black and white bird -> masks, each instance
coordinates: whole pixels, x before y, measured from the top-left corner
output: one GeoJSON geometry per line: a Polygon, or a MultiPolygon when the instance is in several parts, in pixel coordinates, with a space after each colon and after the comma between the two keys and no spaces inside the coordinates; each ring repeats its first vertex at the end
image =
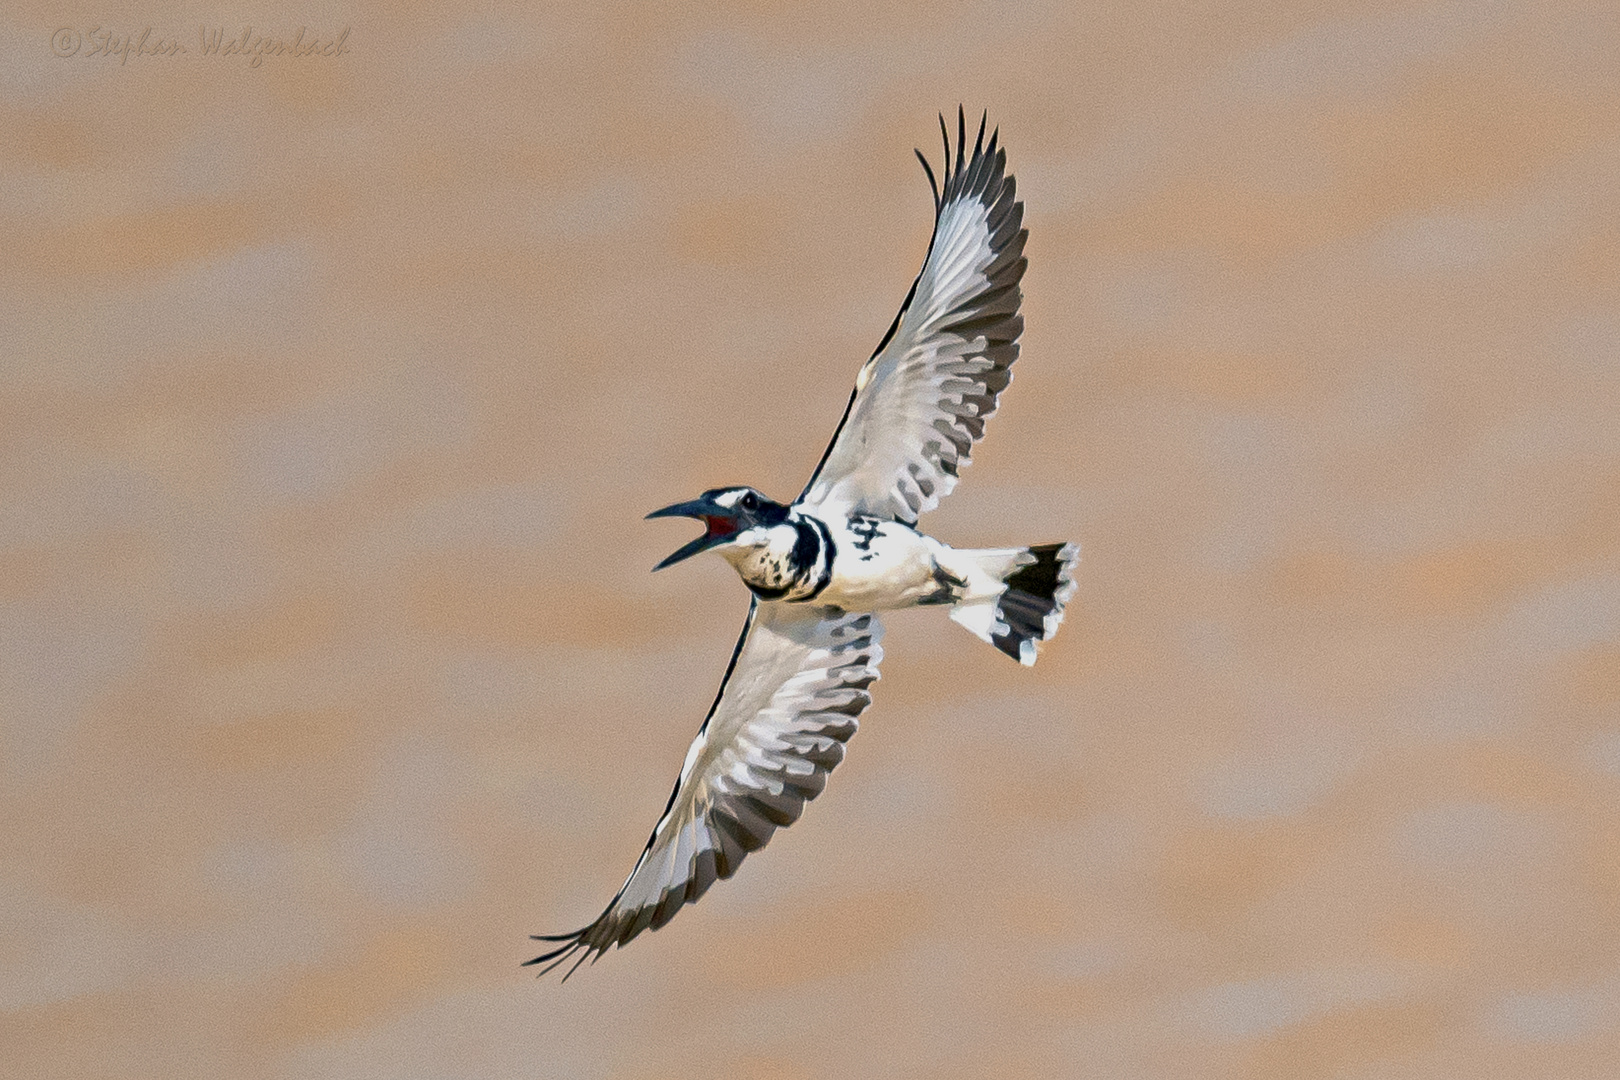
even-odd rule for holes
{"type": "Polygon", "coordinates": [[[869,700],[882,655],[877,612],[920,605],[946,605],[953,620],[1024,665],[1034,664],[1038,644],[1053,637],[1074,589],[1075,544],[976,550],[956,549],[916,530],[917,519],[950,493],[1010,379],[1024,322],[1019,312],[1027,230],[996,133],[985,142],[983,120],[970,156],[965,121],[960,109],[955,153],[942,115],[946,162],[940,180],[918,150],[934,193],[936,224],[922,269],[877,351],[861,368],[843,418],[811,479],[796,501],[783,506],[750,487],[717,488],[647,516],[696,518],[706,531],[659,563],[658,570],[710,550],[732,563],[754,598],[716,700],[690,748],[662,816],[624,885],[593,923],[571,933],[534,937],[557,945],[526,964],[548,964],[541,975],[577,955],[573,966],[660,927],[800,815],[805,803],[820,794],[869,700]]]}

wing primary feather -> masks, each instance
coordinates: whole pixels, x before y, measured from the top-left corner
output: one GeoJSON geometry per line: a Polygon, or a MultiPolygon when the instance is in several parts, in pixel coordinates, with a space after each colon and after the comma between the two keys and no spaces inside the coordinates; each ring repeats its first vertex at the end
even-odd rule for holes
{"type": "Polygon", "coordinates": [[[965,143],[965,108],[959,104],[959,118],[958,139],[956,161],[956,171],[959,178],[965,167],[964,151],[965,143]]]}
{"type": "Polygon", "coordinates": [[[984,139],[987,123],[987,108],[982,114],[981,119],[981,123],[976,140],[976,144],[974,154],[974,158],[981,158],[984,145],[984,139]]]}
{"type": "Polygon", "coordinates": [[[555,961],[544,968],[535,975],[537,979],[542,978],[564,962],[567,958],[566,956],[555,961]]]}
{"type": "Polygon", "coordinates": [[[648,903],[636,911],[633,917],[625,923],[617,937],[617,945],[621,947],[630,940],[648,928],[656,914],[656,905],[648,903]]]}
{"type": "MultiPolygon", "coordinates": [[[[578,946],[579,942],[579,935],[583,935],[583,931],[578,931],[575,935],[571,935],[567,943],[530,960],[524,962],[522,966],[529,966],[547,961],[578,946]]],[[[536,940],[548,940],[553,941],[562,939],[555,937],[543,939],[535,937],[536,940]]]]}
{"type": "Polygon", "coordinates": [[[718,877],[715,861],[715,853],[711,847],[699,852],[694,861],[693,875],[687,886],[687,902],[693,903],[700,899],[718,877]]]}
{"type": "Polygon", "coordinates": [[[553,961],[537,973],[536,978],[541,978],[568,960],[575,950],[582,948],[588,948],[581,942],[575,942],[570,945],[529,962],[529,964],[539,963],[549,960],[553,961]]]}
{"type": "Polygon", "coordinates": [[[944,115],[940,112],[939,120],[944,148],[944,186],[947,196],[951,177],[951,150],[948,131],[944,115]]]}
{"type": "Polygon", "coordinates": [[[587,948],[580,956],[569,970],[563,977],[561,982],[565,984],[572,975],[591,955],[591,951],[587,948]]]}
{"type": "Polygon", "coordinates": [[[933,171],[929,162],[919,148],[913,151],[924,168],[928,178],[933,195],[937,221],[941,207],[940,191],[933,171]]]}

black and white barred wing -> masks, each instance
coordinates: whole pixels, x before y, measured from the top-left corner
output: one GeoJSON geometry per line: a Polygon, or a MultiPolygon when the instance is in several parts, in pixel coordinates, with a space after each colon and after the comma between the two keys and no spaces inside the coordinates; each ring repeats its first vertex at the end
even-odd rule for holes
{"type": "Polygon", "coordinates": [[[591,925],[567,934],[535,937],[559,946],[527,963],[551,963],[541,974],[579,954],[574,964],[667,923],[685,904],[696,902],[716,879],[731,877],[747,854],[764,846],[776,828],[790,825],[822,790],[829,772],[843,759],[845,742],[856,732],[858,717],[870,702],[869,687],[879,676],[881,626],[873,615],[850,615],[828,608],[755,601],[714,705],[687,754],[678,781],[640,859],[612,902],[591,925]]]}
{"type": "MultiPolygon", "coordinates": [[[[944,181],[936,191],[936,224],[926,261],[885,340],[860,372],[848,408],[821,463],[800,500],[825,514],[859,513],[913,523],[952,490],[1010,378],[1022,328],[1020,282],[1026,267],[1022,210],[994,133],[986,147],[983,122],[970,159],[964,153],[966,131],[960,111],[955,163],[946,133],[944,181]]],[[[919,152],[932,184],[935,175],[919,152]]]]}

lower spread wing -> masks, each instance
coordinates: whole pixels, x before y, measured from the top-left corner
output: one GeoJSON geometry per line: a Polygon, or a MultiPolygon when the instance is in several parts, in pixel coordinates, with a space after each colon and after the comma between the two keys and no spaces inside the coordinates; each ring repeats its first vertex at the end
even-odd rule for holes
{"type": "Polygon", "coordinates": [[[763,847],[777,827],[790,825],[823,788],[828,773],[843,759],[844,743],[856,732],[857,718],[871,700],[868,688],[879,676],[881,626],[875,618],[826,608],[754,601],[718,697],[690,749],[665,811],[638,862],[614,899],[593,923],[575,932],[534,938],[562,944],[527,964],[551,962],[542,974],[579,952],[576,964],[668,922],[684,904],[695,902],[717,878],[730,878],[747,853],[763,847]]]}
{"type": "Polygon", "coordinates": [[[1022,329],[1020,282],[1025,268],[1022,208],[994,133],[986,147],[983,123],[970,158],[965,155],[966,127],[960,112],[954,168],[947,134],[944,180],[936,196],[936,225],[924,265],[886,338],[860,372],[846,412],[801,502],[835,514],[861,513],[913,524],[950,492],[1009,381],[1022,329]]]}

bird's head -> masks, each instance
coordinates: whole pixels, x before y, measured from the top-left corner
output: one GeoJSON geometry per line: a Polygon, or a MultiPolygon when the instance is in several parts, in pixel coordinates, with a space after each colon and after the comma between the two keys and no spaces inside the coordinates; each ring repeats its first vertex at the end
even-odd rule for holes
{"type": "Polygon", "coordinates": [[[701,521],[706,527],[705,533],[676,551],[657,565],[654,570],[660,570],[704,551],[717,550],[724,555],[749,551],[766,543],[766,535],[772,527],[787,521],[787,508],[749,486],[710,489],[696,499],[666,507],[648,514],[648,518],[687,516],[701,521]]]}

